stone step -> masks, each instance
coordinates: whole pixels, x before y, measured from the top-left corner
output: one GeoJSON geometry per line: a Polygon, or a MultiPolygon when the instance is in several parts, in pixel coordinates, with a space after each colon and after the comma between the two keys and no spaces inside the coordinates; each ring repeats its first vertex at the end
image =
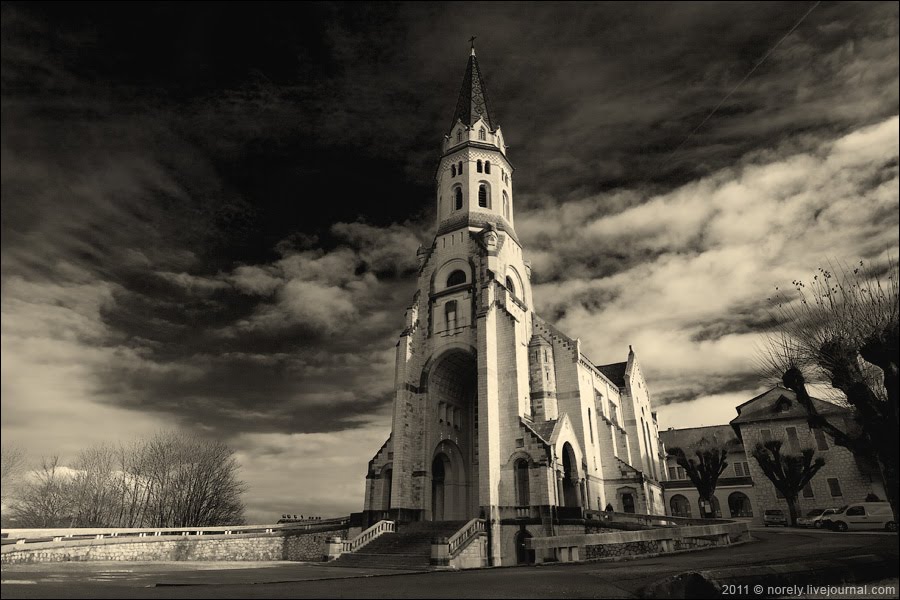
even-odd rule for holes
{"type": "Polygon", "coordinates": [[[442,522],[421,522],[397,523],[396,533],[386,533],[373,540],[355,552],[344,554],[330,564],[339,567],[361,567],[422,570],[429,569],[431,553],[431,539],[438,537],[450,537],[465,525],[468,521],[444,521],[442,522]]]}

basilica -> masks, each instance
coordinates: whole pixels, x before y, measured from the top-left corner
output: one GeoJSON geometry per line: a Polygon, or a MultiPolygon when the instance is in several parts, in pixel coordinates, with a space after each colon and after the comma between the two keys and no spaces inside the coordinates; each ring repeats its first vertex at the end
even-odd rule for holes
{"type": "Polygon", "coordinates": [[[368,525],[384,518],[400,522],[485,520],[492,564],[506,564],[523,537],[559,534],[559,523],[578,522],[589,510],[665,514],[660,478],[664,479],[665,459],[647,385],[634,351],[629,347],[625,361],[599,366],[583,353],[579,339],[568,336],[534,312],[529,261],[515,227],[514,168],[508,157],[504,134],[491,113],[485,82],[472,48],[455,111],[443,141],[435,175],[436,233],[431,247],[419,249],[418,287],[406,312],[404,327],[396,347],[395,390],[391,434],[369,463],[363,516],[368,525]]]}

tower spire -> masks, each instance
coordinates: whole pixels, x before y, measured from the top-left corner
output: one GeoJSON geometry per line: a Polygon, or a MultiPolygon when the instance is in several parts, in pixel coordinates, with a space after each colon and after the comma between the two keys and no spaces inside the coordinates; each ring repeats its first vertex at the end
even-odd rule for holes
{"type": "Polygon", "coordinates": [[[470,38],[471,49],[457,104],[449,130],[451,131],[458,120],[468,127],[472,126],[479,118],[483,118],[492,132],[496,127],[490,115],[489,104],[485,84],[479,68],[474,46],[475,35],[470,38]]]}

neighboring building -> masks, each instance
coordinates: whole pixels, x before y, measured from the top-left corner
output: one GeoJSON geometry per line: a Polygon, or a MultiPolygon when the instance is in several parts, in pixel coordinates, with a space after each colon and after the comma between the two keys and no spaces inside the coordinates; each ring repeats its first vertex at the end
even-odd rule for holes
{"type": "MultiPolygon", "coordinates": [[[[750,452],[759,443],[769,439],[783,440],[783,451],[797,453],[804,448],[816,448],[816,455],[825,458],[825,464],[799,496],[799,500],[802,514],[814,508],[839,507],[852,502],[862,502],[870,492],[882,499],[886,498],[882,481],[876,467],[866,462],[846,448],[835,445],[833,439],[820,429],[813,429],[808,425],[806,409],[797,402],[794,392],[783,387],[775,387],[735,408],[739,414],[730,424],[750,452]]],[[[787,504],[760,469],[755,459],[750,459],[750,474],[754,481],[755,504],[763,508],[783,508],[787,514],[787,504]]],[[[852,426],[852,414],[849,409],[829,402],[813,398],[817,411],[843,431],[852,426]]],[[[761,524],[761,513],[754,519],[761,524]]]]}
{"type": "MultiPolygon", "coordinates": [[[[727,467],[720,477],[712,502],[716,518],[750,519],[754,517],[753,487],[754,483],[750,475],[748,458],[740,441],[731,426],[727,425],[677,429],[672,428],[659,434],[665,449],[681,448],[691,457],[691,448],[703,441],[723,446],[728,450],[727,467]]],[[[699,494],[682,467],[677,465],[673,456],[666,459],[666,480],[662,482],[666,499],[666,514],[679,517],[702,518],[699,494]]]]}
{"type": "Polygon", "coordinates": [[[650,395],[634,352],[629,349],[626,362],[597,366],[582,352],[580,343],[534,313],[529,264],[516,232],[513,187],[514,168],[508,159],[504,136],[490,111],[485,87],[473,48],[435,175],[437,224],[433,245],[419,250],[418,290],[406,312],[406,325],[397,344],[392,434],[369,463],[363,523],[386,517],[402,521],[463,521],[478,517],[487,518],[492,564],[511,564],[522,535],[549,535],[561,522],[581,519],[584,510],[602,510],[610,503],[616,511],[663,513],[663,493],[659,481],[664,467],[650,395]]]}
{"type": "MultiPolygon", "coordinates": [[[[833,439],[820,429],[809,428],[806,409],[797,402],[793,391],[781,387],[775,387],[736,407],[738,416],[727,425],[670,430],[659,433],[665,448],[681,447],[687,451],[702,438],[724,443],[729,452],[727,460],[729,464],[719,481],[715,494],[718,515],[724,518],[752,518],[755,523],[762,524],[762,514],[766,509],[781,508],[787,513],[787,504],[750,454],[757,443],[770,439],[783,439],[785,452],[799,453],[802,448],[813,447],[826,462],[800,496],[801,513],[816,508],[839,507],[849,503],[863,501],[870,493],[885,499],[884,486],[876,467],[857,456],[847,449],[834,444],[833,439]]],[[[665,492],[667,514],[674,516],[699,516],[699,495],[683,471],[670,456],[667,463],[666,480],[662,482],[665,492]]],[[[817,410],[836,426],[843,429],[851,425],[852,413],[848,408],[814,398],[817,410]]]]}

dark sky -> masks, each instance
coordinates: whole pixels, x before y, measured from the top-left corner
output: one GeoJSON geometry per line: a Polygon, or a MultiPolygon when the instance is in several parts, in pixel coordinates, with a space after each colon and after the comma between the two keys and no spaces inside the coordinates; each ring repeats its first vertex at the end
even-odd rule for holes
{"type": "Polygon", "coordinates": [[[241,452],[254,516],[332,506],[331,490],[341,490],[341,511],[361,508],[364,465],[388,434],[395,339],[415,286],[415,250],[433,231],[432,177],[442,137],[449,125],[473,33],[495,115],[505,134],[514,166],[517,230],[533,263],[536,309],[582,341],[597,363],[624,360],[628,343],[638,352],[665,425],[719,424],[764,385],[753,365],[754,348],[768,327],[765,297],[830,260],[878,263],[897,250],[898,3],[821,3],[786,37],[813,3],[230,3],[58,3],[2,4],[2,198],[3,436],[39,453],[73,454],[87,442],[122,439],[174,425],[229,439],[241,452]],[[328,493],[298,491],[302,481],[328,481],[328,493]],[[692,132],[756,65],[756,69],[703,126],[692,132]],[[297,482],[283,490],[283,471],[297,482]]]}

